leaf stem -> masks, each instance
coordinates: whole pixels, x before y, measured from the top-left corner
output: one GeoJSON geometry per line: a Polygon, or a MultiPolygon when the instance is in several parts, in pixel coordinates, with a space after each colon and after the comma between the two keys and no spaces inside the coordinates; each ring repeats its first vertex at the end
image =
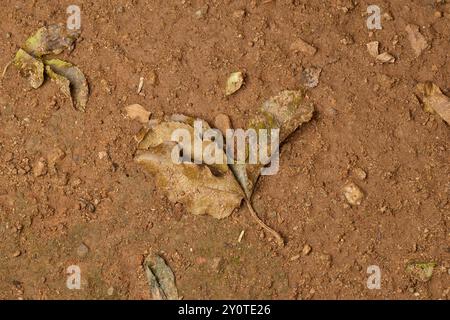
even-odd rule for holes
{"type": "Polygon", "coordinates": [[[274,230],[264,223],[258,216],[252,205],[250,199],[246,198],[245,196],[245,201],[250,212],[252,217],[261,227],[269,233],[275,238],[278,245],[282,247],[284,246],[284,240],[279,233],[274,230]]]}

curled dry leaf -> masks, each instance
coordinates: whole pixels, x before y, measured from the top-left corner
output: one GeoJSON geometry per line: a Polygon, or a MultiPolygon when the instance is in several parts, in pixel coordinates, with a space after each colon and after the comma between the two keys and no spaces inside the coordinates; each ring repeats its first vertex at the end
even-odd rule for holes
{"type": "MultiPolygon", "coordinates": [[[[67,79],[70,83],[70,89],[72,101],[74,108],[80,111],[85,111],[86,105],[88,100],[89,90],[88,84],[86,79],[84,75],[80,69],[72,64],[62,60],[56,59],[44,60],[45,65],[51,68],[52,71],[56,74],[67,79]]],[[[67,89],[63,86],[62,90],[64,93],[67,89]]]]}
{"type": "Polygon", "coordinates": [[[178,292],[177,288],[175,284],[175,277],[173,272],[169,266],[166,263],[163,258],[157,255],[153,256],[149,255],[145,260],[143,265],[149,284],[153,300],[179,300],[178,292]]]}
{"type": "Polygon", "coordinates": [[[419,28],[418,26],[409,24],[410,25],[407,25],[405,29],[407,33],[409,42],[410,42],[411,46],[414,51],[416,57],[420,56],[423,50],[427,49],[429,46],[425,37],[420,33],[419,28]]]}
{"type": "Polygon", "coordinates": [[[25,44],[18,51],[13,62],[23,75],[29,78],[31,86],[36,89],[40,87],[44,81],[44,73],[59,86],[64,94],[71,98],[73,105],[77,110],[84,111],[87,103],[89,91],[87,81],[80,69],[67,62],[56,59],[45,60],[44,56],[50,54],[59,54],[65,49],[71,49],[75,41],[79,36],[79,31],[69,30],[62,23],[41,28],[32,36],[26,40],[25,44]]]}
{"type": "Polygon", "coordinates": [[[36,33],[26,40],[25,44],[23,45],[23,49],[31,55],[35,57],[41,57],[48,54],[59,54],[65,49],[71,48],[74,42],[79,36],[79,31],[71,30],[67,29],[64,24],[55,24],[40,28],[36,33]]]}
{"type": "Polygon", "coordinates": [[[244,77],[242,72],[238,71],[240,72],[233,72],[228,78],[226,84],[225,93],[227,96],[232,94],[239,90],[242,86],[244,81],[244,77]]]}
{"type": "Polygon", "coordinates": [[[129,118],[133,120],[137,120],[143,124],[144,124],[148,123],[151,113],[152,112],[147,111],[144,107],[138,104],[133,104],[126,107],[125,108],[126,113],[129,118]]]}
{"type": "Polygon", "coordinates": [[[37,89],[43,84],[44,80],[44,64],[39,60],[35,58],[22,49],[19,49],[14,59],[14,65],[19,69],[22,76],[27,77],[29,81],[32,88],[37,89]]]}
{"type": "Polygon", "coordinates": [[[422,101],[423,99],[424,111],[431,113],[436,113],[446,122],[450,125],[450,98],[443,94],[439,87],[433,83],[428,82],[418,84],[417,89],[423,96],[422,101]]]}

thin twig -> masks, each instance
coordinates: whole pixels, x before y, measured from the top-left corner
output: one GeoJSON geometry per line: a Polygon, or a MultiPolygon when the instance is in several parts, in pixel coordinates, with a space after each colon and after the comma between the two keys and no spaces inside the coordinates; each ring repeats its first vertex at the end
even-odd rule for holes
{"type": "Polygon", "coordinates": [[[277,244],[281,246],[282,248],[284,245],[284,240],[279,233],[274,230],[268,226],[259,218],[250,201],[250,199],[246,198],[245,197],[245,201],[249,210],[251,214],[251,215],[261,227],[273,236],[276,240],[277,244]]]}
{"type": "Polygon", "coordinates": [[[7,71],[11,64],[12,64],[13,60],[12,60],[8,62],[4,68],[2,75],[2,78],[4,78],[4,75],[5,77],[7,71]]]}

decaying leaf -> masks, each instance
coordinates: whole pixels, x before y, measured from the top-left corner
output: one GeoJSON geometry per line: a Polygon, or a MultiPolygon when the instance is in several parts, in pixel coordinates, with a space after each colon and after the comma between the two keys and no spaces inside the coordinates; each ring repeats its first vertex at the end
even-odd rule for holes
{"type": "Polygon", "coordinates": [[[234,72],[229,76],[227,80],[226,85],[225,93],[227,96],[232,94],[239,90],[242,86],[243,85],[244,79],[243,73],[239,71],[240,72],[234,72]]]}
{"type": "Polygon", "coordinates": [[[22,75],[28,77],[31,85],[35,89],[39,88],[44,82],[44,72],[51,79],[56,82],[64,94],[70,97],[76,110],[84,111],[87,103],[89,91],[87,80],[79,68],[67,62],[57,59],[44,60],[46,54],[59,54],[65,49],[71,49],[75,41],[79,35],[79,31],[69,30],[62,24],[57,24],[41,28],[32,36],[26,40],[25,44],[18,51],[14,59],[14,64],[20,71],[22,75]]]}
{"type": "Polygon", "coordinates": [[[423,103],[425,111],[431,113],[436,113],[446,122],[450,125],[450,98],[443,94],[439,87],[433,83],[428,82],[418,84],[417,88],[419,92],[423,95],[423,103]]]}
{"type": "MultiPolygon", "coordinates": [[[[300,126],[304,123],[309,122],[313,116],[314,108],[312,104],[307,102],[305,96],[305,92],[301,90],[295,91],[286,90],[264,102],[259,115],[249,123],[249,127],[256,130],[263,129],[280,129],[279,138],[280,145],[292,133],[300,126]]],[[[261,170],[266,163],[260,163],[258,164],[235,164],[231,165],[232,169],[245,192],[246,196],[250,199],[261,170]]],[[[277,151],[272,152],[269,147],[269,158],[273,157],[277,151]]]]}
{"type": "Polygon", "coordinates": [[[405,29],[408,35],[408,39],[414,52],[416,57],[420,56],[423,50],[427,49],[429,46],[425,37],[420,33],[419,28],[418,26],[409,24],[410,25],[407,25],[405,29]]]}
{"type": "Polygon", "coordinates": [[[165,262],[163,258],[157,255],[154,256],[150,255],[145,260],[143,265],[149,284],[153,300],[179,300],[178,292],[177,288],[175,284],[175,277],[171,269],[165,262]]]}
{"type": "Polygon", "coordinates": [[[84,75],[80,69],[72,64],[62,60],[56,59],[52,59],[48,60],[45,60],[45,65],[50,67],[53,72],[65,78],[70,82],[70,86],[71,96],[74,108],[80,111],[84,111],[88,100],[89,90],[88,83],[84,75]]]}
{"type": "Polygon", "coordinates": [[[175,202],[182,203],[189,212],[196,215],[208,214],[216,218],[221,219],[230,215],[235,209],[239,208],[243,198],[243,194],[230,169],[225,172],[216,171],[213,167],[203,164],[199,165],[194,163],[183,162],[178,164],[173,162],[172,154],[178,144],[175,142],[165,142],[155,147],[149,148],[147,151],[139,152],[135,160],[149,173],[156,177],[157,186],[164,191],[171,202],[175,202]]]}
{"type": "MultiPolygon", "coordinates": [[[[199,137],[194,137],[194,123],[196,119],[182,115],[174,115],[162,121],[152,123],[145,136],[140,142],[138,146],[139,151],[135,160],[140,164],[150,173],[156,177],[158,186],[165,192],[170,201],[182,203],[190,213],[199,215],[208,214],[219,219],[229,216],[235,209],[239,207],[243,198],[243,193],[226,162],[226,155],[222,148],[215,148],[215,142],[206,140],[202,141],[199,137]],[[222,163],[213,163],[209,165],[202,162],[198,154],[194,152],[195,138],[202,146],[202,150],[212,150],[217,151],[222,163]],[[172,140],[172,134],[178,129],[184,129],[192,138],[191,144],[183,144],[183,155],[176,154],[178,142],[172,140]],[[175,158],[180,155],[179,163],[175,158]]],[[[205,121],[200,120],[202,124],[202,130],[211,129],[205,121]]]]}
{"type": "MultiPolygon", "coordinates": [[[[138,150],[135,159],[148,172],[156,177],[156,184],[168,197],[170,201],[182,203],[189,212],[195,214],[208,214],[216,218],[225,218],[238,208],[244,198],[253,218],[283,246],[284,242],[280,235],[259,219],[251,204],[251,197],[257,180],[263,167],[272,161],[279,150],[268,148],[268,160],[260,161],[256,164],[241,163],[227,164],[227,156],[222,145],[216,139],[210,140],[196,136],[195,125],[199,125],[203,131],[211,128],[205,121],[177,114],[162,120],[153,120],[149,122],[148,127],[140,131],[136,139],[138,143],[138,150]],[[221,163],[206,164],[195,151],[195,144],[201,144],[201,150],[213,149],[216,159],[221,159],[221,163]],[[182,154],[180,154],[179,142],[172,134],[178,129],[183,129],[191,139],[190,144],[183,143],[182,154]]],[[[287,90],[264,102],[259,115],[250,123],[249,127],[256,130],[263,129],[270,131],[270,129],[279,129],[279,139],[280,143],[284,140],[302,124],[311,120],[314,108],[307,100],[303,91],[291,91],[287,90]]]]}
{"type": "Polygon", "coordinates": [[[430,280],[433,274],[434,268],[438,265],[434,262],[426,263],[420,263],[412,262],[407,265],[406,270],[416,279],[423,282],[426,282],[430,280]]]}
{"type": "Polygon", "coordinates": [[[23,49],[31,55],[35,57],[41,57],[48,54],[59,54],[65,49],[71,48],[74,42],[79,36],[79,31],[73,30],[68,30],[64,24],[55,24],[40,28],[34,35],[27,39],[24,45],[23,44],[23,49]]]}
{"type": "Polygon", "coordinates": [[[39,60],[30,55],[26,51],[19,49],[14,59],[14,64],[20,71],[23,76],[28,78],[30,83],[31,87],[35,89],[39,88],[44,82],[44,64],[39,60]]]}
{"type": "Polygon", "coordinates": [[[129,118],[133,120],[135,119],[144,124],[148,123],[151,113],[152,112],[147,111],[144,107],[138,104],[133,104],[126,107],[125,108],[126,113],[129,118]]]}

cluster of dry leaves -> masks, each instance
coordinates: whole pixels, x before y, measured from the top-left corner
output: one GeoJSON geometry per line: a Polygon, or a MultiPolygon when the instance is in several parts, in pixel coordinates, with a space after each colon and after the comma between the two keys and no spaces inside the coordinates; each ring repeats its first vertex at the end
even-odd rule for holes
{"type": "Polygon", "coordinates": [[[35,34],[28,38],[16,54],[13,63],[20,71],[23,76],[27,77],[32,88],[37,89],[44,83],[45,75],[57,83],[63,93],[72,100],[73,105],[77,110],[81,111],[85,110],[88,99],[89,92],[87,80],[81,70],[72,64],[63,60],[53,58],[49,58],[49,55],[58,55],[66,49],[72,50],[74,45],[75,40],[79,37],[79,31],[67,30],[63,24],[56,24],[40,28],[35,34]]]}

